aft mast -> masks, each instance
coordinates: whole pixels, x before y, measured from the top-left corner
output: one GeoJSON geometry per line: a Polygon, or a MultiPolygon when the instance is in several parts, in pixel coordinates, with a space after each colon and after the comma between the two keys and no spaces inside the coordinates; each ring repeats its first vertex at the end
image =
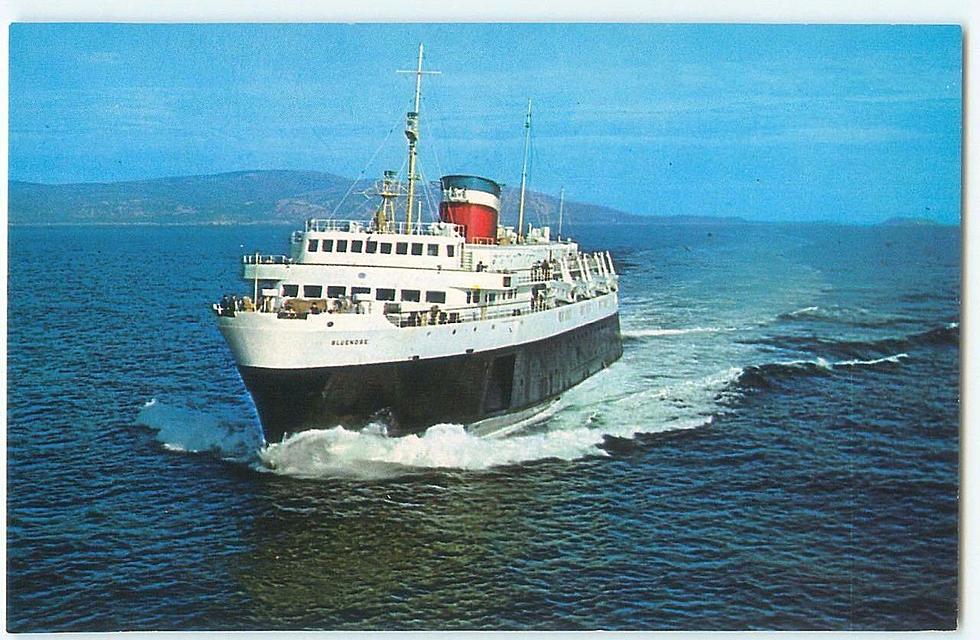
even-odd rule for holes
{"type": "Polygon", "coordinates": [[[561,238],[562,227],[563,219],[564,197],[564,187],[561,187],[560,192],[559,214],[558,225],[558,240],[562,239],[561,238]]]}
{"type": "Polygon", "coordinates": [[[528,104],[525,125],[525,139],[523,163],[521,178],[517,233],[517,239],[520,243],[524,237],[524,215],[527,173],[527,169],[529,153],[531,118],[531,100],[528,98],[528,104]]]}
{"type": "Polygon", "coordinates": [[[423,71],[423,44],[420,42],[418,52],[418,62],[416,71],[398,70],[397,73],[416,73],[416,82],[414,98],[414,110],[407,113],[405,133],[408,140],[408,178],[406,216],[406,228],[410,234],[413,220],[413,207],[416,178],[417,144],[419,137],[419,117],[422,74],[439,74],[439,71],[423,71]]]}

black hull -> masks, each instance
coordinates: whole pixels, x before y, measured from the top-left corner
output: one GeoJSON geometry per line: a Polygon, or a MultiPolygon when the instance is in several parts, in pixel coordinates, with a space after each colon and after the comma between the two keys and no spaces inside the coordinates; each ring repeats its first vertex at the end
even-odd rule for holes
{"type": "Polygon", "coordinates": [[[416,433],[436,423],[469,423],[526,409],[550,400],[621,358],[622,350],[618,313],[602,320],[532,343],[485,352],[430,359],[366,365],[293,370],[239,367],[240,373],[256,405],[267,442],[279,442],[288,434],[313,428],[329,428],[339,424],[355,428],[383,416],[394,434],[416,433]]]}

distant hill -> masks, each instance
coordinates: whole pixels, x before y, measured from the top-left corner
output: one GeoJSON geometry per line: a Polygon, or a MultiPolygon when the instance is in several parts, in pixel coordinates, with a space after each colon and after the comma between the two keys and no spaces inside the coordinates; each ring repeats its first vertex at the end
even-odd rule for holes
{"type": "MultiPolygon", "coordinates": [[[[368,219],[377,205],[377,197],[367,198],[362,194],[373,186],[373,180],[354,181],[333,174],[310,171],[241,171],[228,173],[107,183],[42,184],[10,180],[8,219],[10,224],[214,224],[295,223],[311,217],[368,219]]],[[[656,217],[635,215],[599,205],[565,201],[565,225],[589,224],[726,224],[744,222],[740,219],[693,216],[656,217]]],[[[558,198],[530,190],[526,197],[525,220],[532,223],[557,225],[558,198]]],[[[504,187],[502,195],[502,225],[516,225],[519,195],[516,188],[504,187]]],[[[434,198],[439,198],[437,186],[432,192],[434,198]]]]}
{"type": "Polygon", "coordinates": [[[937,226],[940,224],[932,219],[917,217],[909,217],[897,216],[888,219],[880,223],[880,226],[937,226]]]}

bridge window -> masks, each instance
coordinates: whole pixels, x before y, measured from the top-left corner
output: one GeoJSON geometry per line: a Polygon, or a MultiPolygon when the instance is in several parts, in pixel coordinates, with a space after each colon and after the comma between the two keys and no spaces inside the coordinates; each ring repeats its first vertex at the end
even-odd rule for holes
{"type": "Polygon", "coordinates": [[[351,287],[351,295],[362,294],[370,294],[372,288],[366,287],[351,287]]]}
{"type": "Polygon", "coordinates": [[[379,288],[376,291],[376,299],[380,301],[395,301],[395,289],[379,288]]]}
{"type": "Polygon", "coordinates": [[[327,298],[340,298],[346,294],[346,286],[327,286],[327,298]]]}
{"type": "Polygon", "coordinates": [[[282,286],[283,292],[284,297],[294,297],[298,296],[299,286],[298,284],[285,284],[282,286]]]}
{"type": "Polygon", "coordinates": [[[427,256],[439,256],[439,244],[427,244],[427,256]]]}
{"type": "Polygon", "coordinates": [[[396,245],[396,254],[401,255],[406,255],[407,253],[408,247],[407,243],[403,242],[397,242],[396,245]]]}
{"type": "Polygon", "coordinates": [[[370,240],[366,242],[366,253],[371,254],[377,253],[378,246],[378,242],[370,240]]]}
{"type": "Polygon", "coordinates": [[[336,245],[336,252],[347,252],[347,248],[348,242],[347,240],[337,240],[336,245]]]}
{"type": "Polygon", "coordinates": [[[303,289],[303,293],[305,298],[320,298],[322,294],[322,286],[318,285],[304,285],[303,289]]]}
{"type": "Polygon", "coordinates": [[[315,239],[309,239],[308,242],[307,252],[316,252],[319,244],[319,240],[315,239]]]}
{"type": "Polygon", "coordinates": [[[351,242],[351,252],[359,253],[363,253],[363,240],[356,240],[351,242]]]}
{"type": "Polygon", "coordinates": [[[443,291],[427,291],[426,294],[425,299],[427,303],[433,303],[444,304],[446,301],[446,293],[443,291]]]}
{"type": "Polygon", "coordinates": [[[331,239],[323,239],[321,245],[321,252],[333,252],[333,247],[334,241],[331,239]]]}
{"type": "Polygon", "coordinates": [[[421,256],[423,252],[423,243],[412,243],[412,255],[421,256]]]}
{"type": "Polygon", "coordinates": [[[380,252],[383,254],[391,254],[392,250],[392,244],[388,242],[382,242],[380,246],[380,252]]]}
{"type": "Polygon", "coordinates": [[[420,290],[401,290],[401,300],[411,302],[420,302],[420,290]]]}
{"type": "Polygon", "coordinates": [[[447,245],[446,249],[447,251],[447,256],[451,258],[454,257],[455,250],[455,246],[451,245],[447,245]]]}

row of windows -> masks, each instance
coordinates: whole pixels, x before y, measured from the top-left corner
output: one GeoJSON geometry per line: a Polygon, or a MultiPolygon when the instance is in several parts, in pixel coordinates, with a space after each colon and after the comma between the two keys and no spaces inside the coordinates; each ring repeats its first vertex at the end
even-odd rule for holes
{"type": "MultiPolygon", "coordinates": [[[[431,244],[400,242],[394,243],[371,240],[341,240],[325,239],[321,240],[315,239],[309,239],[307,248],[308,252],[326,252],[348,253],[391,254],[393,249],[396,255],[407,255],[422,256],[423,252],[428,256],[437,258],[440,254],[440,244],[431,244]]],[[[455,245],[446,245],[446,257],[454,257],[455,245]]]]}
{"type": "MultiPolygon", "coordinates": [[[[467,290],[466,295],[466,300],[467,304],[480,302],[481,298],[480,291],[476,290],[472,291],[467,290]]],[[[500,293],[500,300],[507,300],[516,298],[517,293],[516,289],[511,289],[500,293]]],[[[492,293],[484,292],[482,298],[483,302],[492,303],[496,302],[498,297],[497,293],[492,293]]]]}
{"type": "MultiPolygon", "coordinates": [[[[375,291],[375,299],[381,301],[396,301],[396,289],[378,287],[375,291]]],[[[425,303],[446,304],[446,291],[425,291],[425,303]]],[[[303,285],[303,298],[323,298],[323,287],[319,285],[303,285]]],[[[407,302],[421,302],[421,290],[408,290],[402,289],[400,293],[400,300],[407,302]]],[[[347,295],[347,286],[326,286],[326,298],[339,298],[347,295]]],[[[285,297],[298,297],[300,284],[283,284],[283,293],[285,297]]],[[[372,291],[370,287],[356,287],[350,287],[350,295],[364,294],[369,295],[372,291]]]]}

